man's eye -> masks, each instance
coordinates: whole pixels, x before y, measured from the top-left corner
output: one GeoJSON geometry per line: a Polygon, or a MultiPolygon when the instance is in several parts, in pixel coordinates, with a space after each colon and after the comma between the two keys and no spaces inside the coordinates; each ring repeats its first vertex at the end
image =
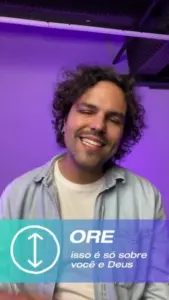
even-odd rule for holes
{"type": "Polygon", "coordinates": [[[116,124],[121,124],[121,121],[119,119],[115,118],[110,118],[110,121],[116,124]]]}
{"type": "Polygon", "coordinates": [[[84,110],[80,110],[80,113],[85,114],[92,114],[92,111],[84,110]]]}

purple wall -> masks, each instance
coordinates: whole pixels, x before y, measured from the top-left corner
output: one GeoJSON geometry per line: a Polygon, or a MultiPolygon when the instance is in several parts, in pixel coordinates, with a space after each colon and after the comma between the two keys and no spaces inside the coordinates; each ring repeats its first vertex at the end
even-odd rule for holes
{"type": "MultiPolygon", "coordinates": [[[[54,155],[60,151],[56,144],[51,124],[51,101],[58,75],[61,68],[70,68],[79,63],[92,63],[111,64],[113,56],[116,54],[123,41],[122,37],[114,37],[106,35],[80,33],[23,27],[19,26],[0,25],[0,143],[1,147],[0,166],[0,194],[4,188],[12,179],[29,170],[44,163],[54,155]]],[[[168,109],[169,111],[169,91],[150,90],[146,88],[143,88],[138,91],[142,94],[147,112],[147,120],[149,127],[142,142],[136,147],[131,155],[125,161],[124,165],[141,175],[146,177],[158,187],[164,196],[164,205],[169,216],[169,206],[168,202],[169,194],[168,182],[169,176],[169,164],[168,160],[169,146],[169,142],[166,136],[167,128],[169,128],[168,109]]],[[[121,60],[116,69],[121,72],[128,73],[128,67],[125,55],[121,60]]]]}
{"type": "Polygon", "coordinates": [[[148,127],[142,140],[135,148],[130,156],[128,156],[126,160],[124,165],[132,170],[136,172],[140,175],[150,180],[159,189],[162,194],[164,201],[164,206],[167,214],[169,217],[169,182],[168,184],[169,176],[169,119],[168,115],[169,109],[169,90],[153,90],[146,88],[140,88],[138,91],[142,98],[142,100],[146,109],[147,116],[146,120],[148,127]]]}

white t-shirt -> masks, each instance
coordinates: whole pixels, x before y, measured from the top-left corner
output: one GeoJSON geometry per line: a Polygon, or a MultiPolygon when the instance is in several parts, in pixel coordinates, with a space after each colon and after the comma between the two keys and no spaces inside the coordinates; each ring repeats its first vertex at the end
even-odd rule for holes
{"type": "MultiPolygon", "coordinates": [[[[78,184],[71,182],[64,177],[59,170],[58,161],[56,161],[54,172],[55,181],[57,186],[58,193],[60,202],[61,214],[61,218],[64,219],[76,220],[81,219],[93,219],[94,215],[94,207],[96,199],[102,188],[104,183],[104,176],[100,179],[93,183],[87,184],[78,184]]],[[[93,283],[63,283],[58,284],[57,290],[56,299],[63,300],[94,300],[94,287],[93,283]]]]}

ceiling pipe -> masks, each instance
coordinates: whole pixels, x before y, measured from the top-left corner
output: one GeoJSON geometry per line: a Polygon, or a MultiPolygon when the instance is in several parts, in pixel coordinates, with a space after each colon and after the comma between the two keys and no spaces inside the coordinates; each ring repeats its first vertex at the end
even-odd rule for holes
{"type": "MultiPolygon", "coordinates": [[[[97,27],[93,26],[89,26],[74,24],[58,23],[52,22],[48,22],[35,20],[16,18],[6,17],[0,16],[0,23],[4,23],[11,24],[19,25],[32,26],[46,28],[50,28],[75,31],[88,32],[106,34],[121,36],[134,37],[138,38],[151,39],[158,40],[169,41],[169,35],[165,34],[158,34],[146,32],[127,30],[109,28],[97,27]]],[[[88,21],[87,19],[86,22],[88,21]]]]}

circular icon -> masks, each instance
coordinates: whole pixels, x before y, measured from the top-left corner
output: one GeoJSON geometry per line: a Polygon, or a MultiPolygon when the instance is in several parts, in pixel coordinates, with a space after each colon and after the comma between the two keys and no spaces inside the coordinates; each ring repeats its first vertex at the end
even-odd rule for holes
{"type": "MultiPolygon", "coordinates": [[[[21,270],[26,273],[32,274],[36,274],[36,275],[45,273],[46,272],[53,268],[57,261],[58,261],[60,254],[60,246],[59,242],[57,238],[53,232],[47,228],[39,225],[29,225],[31,226],[26,226],[18,231],[14,236],[11,243],[10,249],[10,253],[13,263],[21,270]],[[24,268],[20,265],[15,257],[14,252],[15,243],[18,238],[24,231],[28,230],[31,229],[40,229],[43,231],[47,232],[53,239],[56,245],[56,255],[52,263],[47,267],[43,269],[38,271],[38,270],[35,271],[24,268]]],[[[38,262],[40,263],[35,263],[34,267],[40,265],[42,261],[38,262]]],[[[41,239],[43,239],[44,238],[35,233],[34,236],[36,236],[37,236],[41,239]]],[[[31,239],[29,238],[33,237],[33,234],[32,236],[28,238],[31,239]]],[[[28,260],[29,262],[31,261],[29,260],[28,260]]],[[[32,265],[34,264],[32,263],[31,263],[32,265]]],[[[34,250],[36,250],[35,248],[34,250]]]]}

